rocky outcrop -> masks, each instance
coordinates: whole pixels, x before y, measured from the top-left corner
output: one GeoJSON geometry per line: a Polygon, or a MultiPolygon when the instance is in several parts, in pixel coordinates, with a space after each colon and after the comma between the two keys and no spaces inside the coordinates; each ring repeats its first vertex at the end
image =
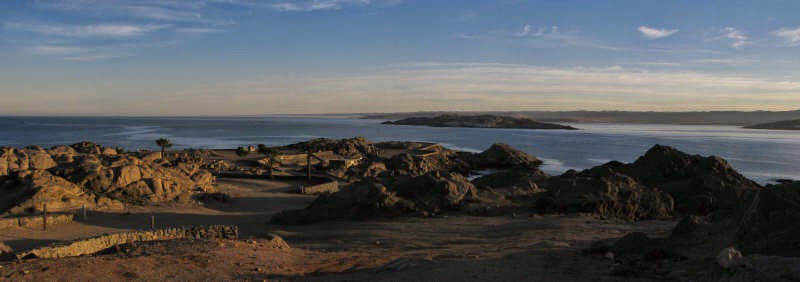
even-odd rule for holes
{"type": "MultiPolygon", "coordinates": [[[[673,229],[669,237],[640,240],[638,245],[646,247],[633,249],[621,248],[632,240],[626,240],[641,235],[633,234],[624,237],[612,246],[618,264],[628,274],[646,275],[660,272],[651,266],[669,264],[682,260],[688,260],[684,265],[696,265],[708,261],[715,261],[716,276],[734,281],[773,280],[794,280],[800,276],[800,240],[798,236],[800,229],[796,223],[800,220],[800,183],[789,183],[758,189],[742,189],[738,191],[743,195],[752,195],[733,198],[718,197],[714,201],[725,201],[742,202],[737,207],[732,204],[719,203],[732,208],[719,209],[705,216],[691,215],[684,217],[673,229]]],[[[715,161],[713,167],[724,168],[721,162],[715,161]]],[[[727,179],[739,182],[735,177],[727,179]]]]}
{"type": "Polygon", "coordinates": [[[591,212],[606,216],[633,220],[692,215],[711,215],[723,217],[749,202],[761,186],[739,174],[723,159],[716,157],[703,157],[695,155],[689,155],[667,146],[655,145],[646,154],[629,164],[613,162],[579,172],[570,171],[558,177],[554,177],[544,182],[543,187],[548,190],[537,201],[537,209],[541,211],[580,212],[591,212]]]}
{"type": "Polygon", "coordinates": [[[93,142],[87,141],[84,141],[70,145],[77,153],[84,154],[88,154],[93,155],[102,154],[103,150],[103,147],[93,142]]]}
{"type": "Polygon", "coordinates": [[[534,121],[528,118],[490,115],[477,115],[473,116],[457,115],[449,115],[447,114],[434,117],[411,117],[395,121],[387,121],[382,124],[397,125],[412,125],[421,126],[444,127],[461,127],[484,128],[510,128],[533,129],[560,129],[575,130],[576,128],[569,126],[557,124],[540,122],[534,121]]]}
{"type": "Polygon", "coordinates": [[[365,137],[356,137],[354,138],[337,140],[324,138],[315,139],[286,146],[286,148],[296,150],[301,152],[312,151],[310,152],[331,151],[345,157],[364,157],[376,155],[376,149],[365,137]]]}
{"type": "Polygon", "coordinates": [[[428,148],[424,151],[412,151],[396,155],[386,161],[386,166],[392,176],[410,176],[414,177],[437,171],[444,172],[458,172],[464,174],[468,174],[470,170],[469,164],[463,161],[456,152],[444,148],[437,145],[428,148]]]}
{"type": "Polygon", "coordinates": [[[541,192],[537,182],[541,182],[551,177],[548,174],[538,169],[527,170],[523,169],[512,169],[510,170],[503,170],[481,176],[471,181],[475,186],[481,189],[487,189],[504,190],[508,189],[515,190],[535,192],[541,192]]]}
{"type": "MultiPolygon", "coordinates": [[[[49,211],[57,211],[65,209],[74,209],[86,205],[92,207],[96,207],[96,197],[92,194],[85,193],[84,189],[60,177],[55,176],[47,171],[41,170],[25,170],[14,174],[6,179],[0,188],[3,191],[0,195],[0,211],[14,214],[33,213],[37,213],[41,212],[45,203],[49,211]]],[[[114,205],[113,201],[109,201],[104,204],[110,205],[114,205]]]]}
{"type": "Polygon", "coordinates": [[[538,194],[535,205],[538,212],[545,213],[557,212],[562,213],[592,213],[607,218],[618,218],[628,220],[650,219],[671,217],[673,215],[674,201],[670,195],[657,189],[644,186],[638,183],[631,177],[621,174],[611,174],[603,176],[593,176],[589,171],[580,173],[568,173],[559,177],[550,178],[546,186],[547,192],[538,194]]]}
{"type": "Polygon", "coordinates": [[[629,175],[644,185],[659,188],[668,193],[675,199],[676,209],[681,215],[706,215],[718,211],[722,214],[729,212],[750,201],[755,192],[762,190],[761,186],[741,175],[723,159],[715,156],[703,157],[696,155],[689,155],[667,146],[656,145],[643,156],[630,165],[620,167],[616,169],[622,173],[629,175]]]}
{"type": "Polygon", "coordinates": [[[341,189],[339,192],[321,195],[305,209],[282,211],[272,216],[271,220],[272,224],[305,224],[334,219],[359,219],[364,218],[396,216],[413,210],[413,204],[398,197],[381,184],[375,183],[358,183],[341,189]]]}
{"type": "Polygon", "coordinates": [[[749,204],[740,207],[743,211],[742,216],[738,223],[736,235],[736,244],[743,252],[772,255],[800,257],[800,226],[796,223],[800,222],[800,183],[789,183],[770,187],[759,192],[749,204]]]}
{"type": "Polygon", "coordinates": [[[48,152],[39,148],[33,148],[19,149],[8,147],[4,147],[0,149],[0,175],[8,175],[15,171],[28,170],[46,170],[54,167],[58,164],[53,159],[48,152]]]}
{"type": "Polygon", "coordinates": [[[432,172],[421,176],[401,179],[390,186],[390,190],[396,193],[397,195],[414,203],[416,209],[427,212],[438,213],[444,210],[452,210],[457,209],[463,204],[469,201],[477,200],[477,191],[474,185],[468,181],[465,177],[457,173],[450,173],[432,172]]]}
{"type": "Polygon", "coordinates": [[[412,213],[435,214],[444,211],[457,209],[467,203],[478,200],[476,188],[461,175],[456,173],[442,174],[435,172],[420,176],[404,178],[387,185],[371,182],[358,183],[343,188],[336,193],[320,195],[314,202],[305,209],[280,212],[272,217],[271,222],[277,224],[304,224],[333,219],[355,219],[379,217],[389,217],[412,213]]]}
{"type": "Polygon", "coordinates": [[[174,161],[170,163],[159,158],[139,158],[136,153],[120,154],[114,150],[89,142],[83,142],[68,146],[57,146],[47,150],[32,147],[23,149],[3,148],[0,155],[0,212],[18,214],[22,213],[39,212],[45,203],[51,211],[73,209],[85,206],[92,208],[120,208],[124,203],[143,204],[190,200],[193,191],[213,192],[214,175],[201,168],[201,164],[174,161]]]}
{"type": "Polygon", "coordinates": [[[493,168],[507,169],[511,168],[520,169],[531,169],[536,168],[543,163],[535,157],[513,148],[509,145],[501,143],[496,143],[486,150],[469,158],[469,162],[472,168],[477,170],[493,168]]]}

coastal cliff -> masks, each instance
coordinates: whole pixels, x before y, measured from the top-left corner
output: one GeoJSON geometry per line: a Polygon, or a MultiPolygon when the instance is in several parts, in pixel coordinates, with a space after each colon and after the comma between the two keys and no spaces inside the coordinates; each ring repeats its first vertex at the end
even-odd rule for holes
{"type": "Polygon", "coordinates": [[[576,130],[576,128],[569,126],[551,123],[538,122],[527,118],[512,117],[508,116],[484,115],[469,116],[459,115],[441,115],[434,117],[411,117],[395,121],[387,121],[382,124],[397,125],[409,125],[439,127],[457,127],[480,128],[508,128],[531,129],[555,129],[576,130]]]}

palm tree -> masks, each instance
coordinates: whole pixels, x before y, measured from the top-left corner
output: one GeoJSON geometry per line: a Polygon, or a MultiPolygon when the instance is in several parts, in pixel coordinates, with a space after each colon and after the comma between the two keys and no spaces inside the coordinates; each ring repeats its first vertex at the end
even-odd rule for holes
{"type": "Polygon", "coordinates": [[[164,138],[160,138],[155,141],[155,142],[161,149],[161,155],[163,159],[167,159],[165,152],[167,148],[171,148],[173,145],[173,143],[168,139],[164,138]]]}

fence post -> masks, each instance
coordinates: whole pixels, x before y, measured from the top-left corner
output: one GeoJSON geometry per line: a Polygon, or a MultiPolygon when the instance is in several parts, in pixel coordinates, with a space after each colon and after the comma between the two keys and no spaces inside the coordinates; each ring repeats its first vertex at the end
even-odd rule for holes
{"type": "Polygon", "coordinates": [[[47,205],[45,204],[43,204],[43,210],[42,214],[43,218],[43,230],[46,231],[47,231],[47,205]]]}

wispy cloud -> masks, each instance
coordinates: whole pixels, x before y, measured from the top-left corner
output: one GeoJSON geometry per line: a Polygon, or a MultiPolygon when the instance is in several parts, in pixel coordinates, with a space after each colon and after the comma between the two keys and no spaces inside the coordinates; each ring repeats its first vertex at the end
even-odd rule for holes
{"type": "MultiPolygon", "coordinates": [[[[786,110],[796,106],[800,92],[800,81],[789,78],[715,74],[682,70],[652,71],[623,68],[560,67],[488,63],[446,63],[428,62],[392,66],[359,73],[318,75],[265,76],[242,80],[211,80],[154,90],[146,83],[135,81],[128,83],[98,84],[74,82],[72,86],[56,92],[46,84],[12,84],[7,91],[26,94],[8,97],[0,105],[0,112],[10,113],[89,114],[147,114],[214,115],[281,113],[386,112],[432,110],[572,110],[576,109],[599,110],[650,110],[656,107],[662,110],[724,110],[741,109],[786,110]],[[84,103],[63,103],[71,101],[88,101],[84,103]],[[161,103],[151,103],[156,96],[161,103]]],[[[8,81],[9,77],[0,77],[0,83],[8,81]]]]}
{"type": "Polygon", "coordinates": [[[747,45],[751,44],[747,37],[744,33],[737,29],[732,27],[725,27],[718,32],[721,34],[714,39],[726,39],[731,40],[731,47],[737,49],[747,45]]]}
{"type": "Polygon", "coordinates": [[[800,27],[795,28],[782,28],[772,32],[772,34],[779,37],[784,40],[785,43],[791,46],[800,46],[800,27]]]}
{"type": "Polygon", "coordinates": [[[103,24],[81,25],[49,24],[13,23],[9,23],[5,26],[10,29],[36,33],[46,35],[66,37],[70,37],[89,38],[93,37],[106,38],[119,38],[136,37],[167,28],[170,25],[160,24],[148,24],[144,25],[126,24],[103,24]]]}
{"type": "Polygon", "coordinates": [[[266,8],[283,12],[309,12],[323,10],[335,10],[342,9],[349,6],[374,6],[381,5],[390,6],[399,4],[402,0],[212,0],[211,2],[233,5],[245,6],[255,8],[266,8]]]}
{"type": "Polygon", "coordinates": [[[194,27],[190,27],[188,28],[177,28],[176,27],[175,32],[179,33],[190,34],[205,34],[220,33],[225,31],[225,30],[217,28],[208,28],[194,27]]]}
{"type": "Polygon", "coordinates": [[[680,31],[677,29],[664,29],[656,28],[645,26],[639,26],[638,29],[642,36],[648,39],[656,39],[665,38],[670,36],[680,31]]]}
{"type": "Polygon", "coordinates": [[[73,55],[78,54],[85,53],[89,51],[89,49],[84,47],[70,46],[46,45],[40,45],[26,48],[24,49],[30,53],[40,55],[57,55],[61,56],[66,55],[73,55]]]}

